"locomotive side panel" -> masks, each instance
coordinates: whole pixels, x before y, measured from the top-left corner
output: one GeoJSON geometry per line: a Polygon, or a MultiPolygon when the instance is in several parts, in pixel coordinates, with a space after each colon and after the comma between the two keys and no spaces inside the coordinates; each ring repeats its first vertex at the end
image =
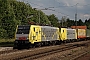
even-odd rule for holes
{"type": "Polygon", "coordinates": [[[67,29],[67,39],[77,39],[76,36],[76,30],[74,29],[67,29]]]}
{"type": "Polygon", "coordinates": [[[58,35],[59,31],[59,28],[46,26],[42,26],[41,29],[41,40],[44,41],[50,41],[59,40],[59,33],[58,35]]]}

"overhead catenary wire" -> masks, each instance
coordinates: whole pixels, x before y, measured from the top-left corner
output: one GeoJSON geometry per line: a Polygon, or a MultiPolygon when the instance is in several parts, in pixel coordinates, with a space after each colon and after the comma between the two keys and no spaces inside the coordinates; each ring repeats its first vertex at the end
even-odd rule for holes
{"type": "MultiPolygon", "coordinates": [[[[64,5],[55,7],[51,6],[50,5],[50,9],[49,7],[47,7],[48,9],[46,10],[49,10],[59,13],[63,16],[71,16],[67,14],[66,14],[63,12],[58,11],[54,9],[51,8],[60,8],[60,7],[67,8],[72,7],[70,8],[75,8],[76,6],[76,4],[71,6],[64,5]]],[[[45,7],[40,5],[29,1],[28,3],[30,4],[30,3],[42,8],[47,8],[45,7]]],[[[89,6],[90,4],[82,5],[79,3],[78,6],[89,6]]],[[[78,8],[78,7],[77,6],[77,8],[78,8]]],[[[38,7],[38,9],[39,9],[39,8],[38,7]]]]}
{"type": "Polygon", "coordinates": [[[50,8],[52,7],[45,8],[47,7],[41,6],[40,5],[30,2],[29,3],[36,5],[40,7],[42,7],[48,10],[54,11],[58,13],[62,14],[66,16],[70,16],[64,13],[60,12],[59,12],[53,9],[50,8]]]}

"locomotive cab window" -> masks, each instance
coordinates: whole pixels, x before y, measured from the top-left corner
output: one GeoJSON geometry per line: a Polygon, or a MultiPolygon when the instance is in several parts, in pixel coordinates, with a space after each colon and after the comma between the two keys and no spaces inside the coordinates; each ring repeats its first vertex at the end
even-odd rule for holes
{"type": "Polygon", "coordinates": [[[34,30],[35,33],[35,28],[33,28],[34,30]]]}
{"type": "Polygon", "coordinates": [[[64,30],[63,31],[64,33],[64,30]]]}
{"type": "Polygon", "coordinates": [[[29,34],[30,28],[30,26],[23,25],[25,26],[21,25],[23,26],[18,26],[17,33],[18,34],[29,34]]]}

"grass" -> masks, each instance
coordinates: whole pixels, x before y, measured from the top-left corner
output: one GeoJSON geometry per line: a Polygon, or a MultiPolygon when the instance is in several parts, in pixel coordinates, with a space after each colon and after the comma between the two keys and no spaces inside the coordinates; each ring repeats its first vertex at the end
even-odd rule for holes
{"type": "Polygon", "coordinates": [[[0,39],[0,43],[7,42],[14,42],[15,39],[0,39]]]}
{"type": "Polygon", "coordinates": [[[16,39],[0,39],[0,47],[13,47],[14,43],[14,40],[16,39]]]}

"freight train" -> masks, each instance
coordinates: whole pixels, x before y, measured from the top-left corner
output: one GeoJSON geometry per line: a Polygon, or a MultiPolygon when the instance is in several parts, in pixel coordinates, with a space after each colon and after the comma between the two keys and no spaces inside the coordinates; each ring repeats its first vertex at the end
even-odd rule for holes
{"type": "Polygon", "coordinates": [[[37,47],[37,46],[41,47],[39,46],[51,45],[60,44],[62,42],[67,42],[78,41],[84,39],[84,40],[88,38],[90,38],[90,33],[89,32],[90,30],[88,30],[85,28],[79,28],[75,29],[74,27],[68,28],[60,28],[56,27],[46,26],[32,25],[18,25],[16,29],[15,37],[14,46],[13,48],[15,49],[24,48],[37,47]]]}

